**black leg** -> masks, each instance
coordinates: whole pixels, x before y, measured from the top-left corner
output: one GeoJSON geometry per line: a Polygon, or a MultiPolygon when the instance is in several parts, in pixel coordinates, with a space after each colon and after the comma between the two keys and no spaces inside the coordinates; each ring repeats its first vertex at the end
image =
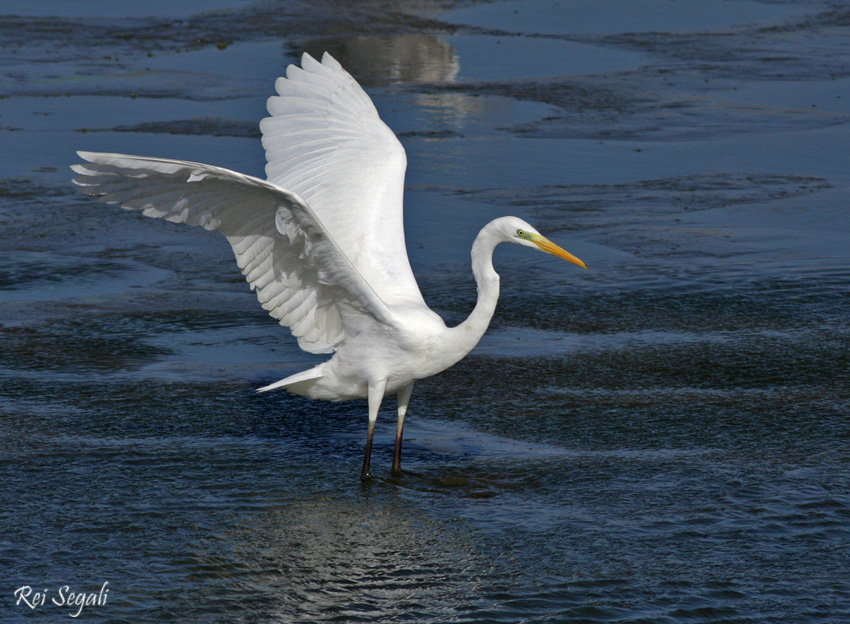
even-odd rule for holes
{"type": "Polygon", "coordinates": [[[400,390],[397,395],[398,403],[398,415],[397,428],[392,468],[392,472],[397,473],[401,472],[401,453],[403,434],[404,422],[412,392],[413,386],[413,381],[400,390]]]}
{"type": "Polygon", "coordinates": [[[386,388],[386,380],[374,384],[370,384],[368,388],[368,402],[369,420],[368,425],[367,440],[365,448],[363,466],[361,474],[361,480],[364,481],[371,479],[370,464],[374,430],[378,413],[386,388]]]}

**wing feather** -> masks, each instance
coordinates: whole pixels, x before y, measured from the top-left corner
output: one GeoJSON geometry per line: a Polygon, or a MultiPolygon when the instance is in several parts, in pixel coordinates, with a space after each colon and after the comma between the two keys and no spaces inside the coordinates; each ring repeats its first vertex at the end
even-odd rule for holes
{"type": "Polygon", "coordinates": [[[336,60],[326,53],[320,62],[305,53],[300,66],[288,66],[285,78],[276,80],[277,95],[268,100],[269,117],[260,124],[267,159],[266,174],[270,181],[299,195],[307,202],[341,250],[382,300],[388,304],[425,304],[409,264],[405,243],[402,209],[406,157],[403,148],[394,134],[383,122],[370,98],[336,60]]]}
{"type": "Polygon", "coordinates": [[[147,216],[220,231],[231,244],[239,266],[263,307],[284,326],[289,326],[302,348],[313,353],[331,352],[341,344],[348,325],[359,322],[354,318],[365,315],[391,325],[393,321],[386,305],[359,273],[309,206],[296,194],[265,181],[221,168],[191,162],[113,154],[79,152],[80,157],[89,162],[71,167],[81,176],[74,180],[84,193],[99,197],[100,201],[140,211],[147,216]]]}
{"type": "Polygon", "coordinates": [[[320,62],[305,53],[300,68],[292,64],[276,83],[277,95],[268,100],[269,117],[261,122],[269,182],[216,167],[183,161],[111,154],[79,153],[88,163],[73,167],[84,192],[149,216],[219,231],[229,240],[240,268],[264,309],[290,329],[305,350],[318,353],[336,350],[356,315],[368,315],[387,324],[393,323],[388,304],[424,304],[407,258],[402,217],[402,205],[406,154],[392,131],[382,122],[370,98],[336,60],[326,53],[320,62]]]}

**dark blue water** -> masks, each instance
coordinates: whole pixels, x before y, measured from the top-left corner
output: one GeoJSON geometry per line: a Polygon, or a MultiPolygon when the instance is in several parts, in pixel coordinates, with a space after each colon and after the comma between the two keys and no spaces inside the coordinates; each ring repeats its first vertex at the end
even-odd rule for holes
{"type": "Polygon", "coordinates": [[[473,622],[766,623],[850,621],[850,172],[850,10],[838,2],[718,0],[358,3],[352,8],[328,2],[97,3],[5,1],[0,9],[0,578],[0,622],[67,622],[81,607],[57,602],[89,598],[79,622],[473,622]],[[259,306],[243,282],[226,243],[212,235],[92,203],[68,183],[76,148],[201,160],[259,176],[264,165],[257,127],[276,76],[302,52],[328,49],[362,82],[409,152],[405,222],[411,259],[428,303],[452,323],[463,319],[474,303],[468,248],[477,230],[492,217],[516,213],[588,263],[589,272],[520,249],[498,251],[503,294],[491,331],[472,355],[453,369],[417,385],[408,419],[404,475],[389,477],[395,406],[389,400],[379,421],[371,484],[358,482],[366,419],[363,403],[327,404],[279,394],[257,395],[253,389],[313,363],[259,306]],[[14,593],[27,587],[45,599],[31,608],[14,593]]]}

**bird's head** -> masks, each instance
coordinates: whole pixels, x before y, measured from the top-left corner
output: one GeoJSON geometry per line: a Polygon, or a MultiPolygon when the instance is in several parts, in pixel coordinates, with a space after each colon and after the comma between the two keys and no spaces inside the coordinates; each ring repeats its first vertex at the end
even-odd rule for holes
{"type": "Polygon", "coordinates": [[[506,217],[496,220],[499,230],[505,241],[521,245],[551,254],[583,267],[587,268],[584,262],[572,254],[558,246],[542,235],[534,228],[526,222],[516,217],[506,217]]]}

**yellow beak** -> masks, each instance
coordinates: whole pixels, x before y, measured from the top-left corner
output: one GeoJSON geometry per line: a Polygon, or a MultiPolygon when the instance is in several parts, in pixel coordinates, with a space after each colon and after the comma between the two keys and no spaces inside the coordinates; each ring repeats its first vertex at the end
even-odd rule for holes
{"type": "Polygon", "coordinates": [[[575,256],[552,242],[543,236],[536,236],[530,240],[535,243],[542,251],[556,256],[566,260],[586,269],[587,267],[585,263],[575,256]]]}

